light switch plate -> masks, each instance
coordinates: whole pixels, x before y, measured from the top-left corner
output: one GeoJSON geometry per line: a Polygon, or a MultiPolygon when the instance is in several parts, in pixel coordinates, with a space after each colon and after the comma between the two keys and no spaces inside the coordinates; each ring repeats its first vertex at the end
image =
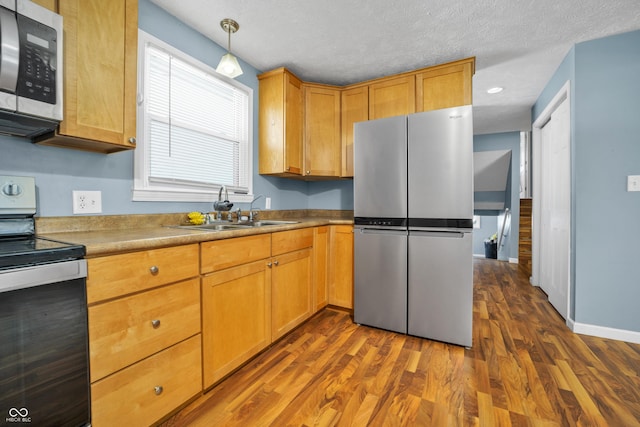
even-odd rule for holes
{"type": "Polygon", "coordinates": [[[636,191],[640,191],[640,175],[630,175],[628,176],[627,185],[627,191],[629,192],[636,191]]]}
{"type": "Polygon", "coordinates": [[[270,197],[266,197],[265,200],[265,210],[267,210],[271,209],[271,199],[270,197]]]}

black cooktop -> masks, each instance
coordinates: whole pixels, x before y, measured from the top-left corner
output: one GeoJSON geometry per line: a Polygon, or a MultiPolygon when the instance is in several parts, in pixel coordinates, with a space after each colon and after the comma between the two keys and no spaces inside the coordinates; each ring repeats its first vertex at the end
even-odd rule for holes
{"type": "Polygon", "coordinates": [[[28,236],[29,237],[9,238],[0,239],[0,270],[11,268],[15,268],[43,264],[83,258],[86,252],[83,245],[71,244],[43,238],[28,236]]]}

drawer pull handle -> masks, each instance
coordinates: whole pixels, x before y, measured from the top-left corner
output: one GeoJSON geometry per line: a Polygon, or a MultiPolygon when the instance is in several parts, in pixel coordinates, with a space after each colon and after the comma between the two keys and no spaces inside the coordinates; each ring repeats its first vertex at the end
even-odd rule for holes
{"type": "Polygon", "coordinates": [[[157,275],[159,271],[159,268],[155,265],[150,268],[150,271],[152,275],[157,275]]]}
{"type": "Polygon", "coordinates": [[[157,329],[160,325],[161,323],[159,319],[155,319],[151,321],[151,323],[154,329],[157,329]]]}
{"type": "Polygon", "coordinates": [[[267,263],[267,267],[272,268],[272,264],[273,263],[269,262],[267,263]]]}
{"type": "Polygon", "coordinates": [[[154,389],[155,394],[158,395],[162,394],[163,390],[163,387],[161,386],[155,386],[154,389]]]}
{"type": "Polygon", "coordinates": [[[274,263],[277,267],[279,265],[279,261],[275,260],[277,261],[274,261],[274,263]]]}

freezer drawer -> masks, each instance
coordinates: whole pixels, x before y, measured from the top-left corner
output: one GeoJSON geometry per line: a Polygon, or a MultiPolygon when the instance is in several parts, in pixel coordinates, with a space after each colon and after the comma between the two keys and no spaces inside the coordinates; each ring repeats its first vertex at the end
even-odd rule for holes
{"type": "Polygon", "coordinates": [[[402,333],[407,333],[407,231],[376,230],[356,228],[354,238],[354,322],[361,324],[402,333]]]}
{"type": "Polygon", "coordinates": [[[473,278],[472,251],[472,233],[455,231],[424,232],[420,231],[409,231],[408,243],[408,334],[469,347],[472,345],[473,278]]]}

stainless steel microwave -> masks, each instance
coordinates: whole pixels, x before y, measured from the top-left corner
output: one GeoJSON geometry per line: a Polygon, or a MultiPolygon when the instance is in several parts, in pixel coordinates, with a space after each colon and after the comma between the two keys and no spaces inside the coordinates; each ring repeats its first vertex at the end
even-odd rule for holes
{"type": "Polygon", "coordinates": [[[0,133],[33,138],[56,129],[63,116],[63,20],[61,16],[28,0],[0,0],[0,133]]]}

